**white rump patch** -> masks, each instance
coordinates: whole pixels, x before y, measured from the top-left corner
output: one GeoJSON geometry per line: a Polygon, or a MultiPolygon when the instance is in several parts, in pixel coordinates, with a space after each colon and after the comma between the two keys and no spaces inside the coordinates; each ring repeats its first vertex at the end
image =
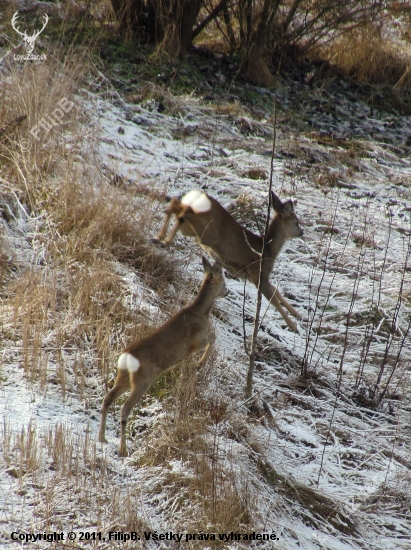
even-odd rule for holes
{"type": "Polygon", "coordinates": [[[140,364],[139,360],[132,355],[128,353],[122,353],[119,358],[118,361],[118,369],[123,370],[127,370],[130,372],[135,372],[139,369],[140,365],[140,364]]]}
{"type": "Polygon", "coordinates": [[[192,190],[186,194],[181,200],[181,203],[185,205],[191,206],[193,202],[197,200],[202,194],[204,194],[202,191],[198,190],[192,190]]]}
{"type": "Polygon", "coordinates": [[[181,202],[183,205],[190,206],[195,213],[199,213],[206,212],[211,210],[212,206],[211,202],[205,193],[199,190],[193,190],[189,192],[182,198],[181,202]]]}

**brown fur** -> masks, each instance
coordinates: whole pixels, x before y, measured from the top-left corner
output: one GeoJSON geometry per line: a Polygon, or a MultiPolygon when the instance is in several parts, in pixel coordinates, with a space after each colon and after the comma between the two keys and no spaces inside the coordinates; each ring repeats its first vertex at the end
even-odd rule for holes
{"type": "MultiPolygon", "coordinates": [[[[189,206],[183,204],[177,199],[172,199],[166,213],[166,219],[159,233],[152,241],[167,244],[171,243],[177,231],[181,231],[182,235],[195,237],[203,249],[207,252],[234,276],[249,279],[257,288],[259,283],[260,261],[260,255],[263,245],[263,238],[242,227],[222,206],[218,201],[207,195],[212,205],[209,211],[197,213],[189,206]],[[169,237],[165,238],[168,224],[172,215],[176,217],[177,221],[169,237]]],[[[295,237],[302,236],[303,232],[299,224],[292,201],[283,202],[272,192],[272,203],[276,213],[269,226],[267,233],[267,244],[262,269],[262,293],[266,298],[280,313],[291,330],[297,331],[296,324],[292,321],[284,310],[282,305],[296,318],[300,317],[298,313],[269,281],[274,262],[286,240],[295,237]]]]}
{"type": "Polygon", "coordinates": [[[121,408],[121,436],[119,450],[120,456],[127,456],[125,437],[126,426],[128,417],[133,407],[138,403],[157,377],[166,370],[179,364],[195,352],[205,348],[204,354],[200,361],[199,365],[204,366],[211,352],[215,336],[209,316],[215,300],[227,294],[221,267],[216,264],[213,266],[203,257],[203,264],[205,273],[201,287],[195,300],[150,335],[129,345],[122,353],[128,353],[139,361],[140,365],[135,372],[119,369],[113,389],[106,394],[102,404],[99,437],[99,442],[105,442],[105,429],[108,410],[114,400],[130,389],[130,395],[121,408]]]}

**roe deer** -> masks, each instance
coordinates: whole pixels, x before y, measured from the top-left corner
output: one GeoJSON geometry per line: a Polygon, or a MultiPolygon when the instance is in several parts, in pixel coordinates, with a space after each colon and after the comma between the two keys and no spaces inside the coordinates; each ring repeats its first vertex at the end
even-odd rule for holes
{"type": "Polygon", "coordinates": [[[132,409],[141,399],[148,390],[156,378],[164,371],[181,363],[193,353],[206,348],[198,366],[204,366],[210,354],[216,337],[209,316],[214,303],[217,298],[227,296],[227,291],[222,269],[216,262],[213,266],[203,257],[203,264],[205,273],[202,284],[197,296],[191,304],[180,311],[151,335],[129,345],[120,356],[118,360],[118,372],[114,386],[106,395],[102,403],[99,434],[98,438],[101,443],[106,442],[105,431],[107,412],[112,403],[127,390],[131,389],[130,395],[121,407],[121,433],[119,449],[120,456],[127,456],[127,452],[125,436],[127,420],[132,409]]]}
{"type": "MultiPolygon", "coordinates": [[[[191,190],[180,200],[174,198],[167,209],[165,221],[160,231],[153,241],[168,244],[172,242],[176,232],[180,231],[183,235],[195,237],[202,248],[208,253],[233,275],[249,279],[257,288],[259,283],[259,275],[263,242],[262,236],[253,233],[239,224],[223,207],[217,200],[199,190],[191,190]],[[177,219],[176,223],[168,238],[165,238],[168,224],[173,213],[177,219]]],[[[303,235],[292,201],[282,202],[272,191],[272,204],[276,214],[272,220],[267,231],[266,248],[262,265],[262,282],[261,291],[266,298],[280,313],[291,330],[297,331],[296,324],[292,321],[284,310],[283,305],[295,318],[301,318],[298,313],[269,281],[274,262],[286,240],[295,237],[299,237],[303,235]]]]}

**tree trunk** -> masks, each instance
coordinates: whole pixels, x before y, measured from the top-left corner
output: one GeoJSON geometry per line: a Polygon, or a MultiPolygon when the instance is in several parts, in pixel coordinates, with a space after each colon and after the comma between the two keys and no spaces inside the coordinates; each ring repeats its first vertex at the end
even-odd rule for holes
{"type": "Polygon", "coordinates": [[[268,28],[268,23],[271,0],[265,0],[264,3],[260,21],[253,41],[250,46],[243,65],[242,72],[246,78],[256,85],[268,87],[274,87],[276,83],[276,80],[269,69],[266,59],[265,50],[268,28]]]}
{"type": "Polygon", "coordinates": [[[183,5],[183,9],[181,15],[181,47],[182,51],[187,51],[190,46],[192,42],[192,32],[196,22],[199,12],[201,8],[201,0],[186,0],[185,2],[181,2],[183,5]]]}
{"type": "Polygon", "coordinates": [[[142,16],[144,0],[111,0],[112,7],[121,30],[133,31],[142,24],[142,16]]]}
{"type": "Polygon", "coordinates": [[[176,58],[183,52],[187,51],[192,42],[194,28],[203,0],[110,0],[121,30],[129,30],[139,33],[143,28],[150,41],[158,45],[158,51],[167,53],[172,58],[176,58]]]}
{"type": "Polygon", "coordinates": [[[164,36],[160,48],[172,57],[176,58],[182,53],[186,52],[192,43],[193,31],[201,6],[201,0],[175,0],[171,2],[169,20],[164,30],[164,36]]]}
{"type": "Polygon", "coordinates": [[[225,13],[227,9],[227,4],[228,0],[221,0],[220,2],[205,19],[203,19],[199,25],[193,30],[193,34],[192,35],[194,39],[211,21],[212,21],[216,19],[216,18],[223,9],[225,13]]]}

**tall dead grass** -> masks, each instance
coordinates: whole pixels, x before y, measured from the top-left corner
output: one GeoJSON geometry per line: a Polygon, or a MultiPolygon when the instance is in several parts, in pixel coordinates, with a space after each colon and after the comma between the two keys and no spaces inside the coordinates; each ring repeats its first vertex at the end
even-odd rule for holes
{"type": "MultiPolygon", "coordinates": [[[[13,231],[25,225],[24,259],[9,283],[5,292],[14,313],[13,323],[16,336],[21,338],[22,348],[21,364],[30,380],[45,385],[50,376],[50,365],[55,364],[63,375],[65,364],[60,350],[69,350],[83,353],[90,347],[96,351],[98,369],[105,377],[112,368],[113,334],[119,335],[119,327],[126,325],[128,334],[136,323],[136,313],[128,310],[125,303],[125,288],[118,262],[128,269],[134,268],[142,280],[164,290],[175,277],[174,262],[163,253],[147,244],[154,231],[152,225],[156,210],[155,202],[148,196],[139,196],[132,188],[114,187],[104,173],[94,145],[98,135],[84,135],[85,114],[77,94],[84,74],[92,69],[81,53],[70,60],[65,56],[60,60],[56,54],[48,63],[11,66],[1,88],[0,126],[6,129],[0,137],[1,183],[5,189],[4,204],[9,206],[17,196],[22,208],[21,217],[8,221],[13,231]],[[61,100],[73,106],[63,117],[60,124],[54,124],[49,131],[38,124],[51,115],[61,100]],[[33,135],[29,130],[35,127],[41,129],[33,135]]],[[[2,276],[7,270],[7,246],[2,247],[1,266],[2,276]]],[[[59,384],[64,388],[62,377],[59,384]]]]}
{"type": "MultiPolygon", "coordinates": [[[[70,391],[80,398],[86,397],[96,411],[100,407],[103,384],[109,385],[117,355],[127,342],[149,332],[158,321],[141,314],[138,305],[131,310],[126,299],[130,291],[123,276],[133,271],[142,285],[156,289],[156,300],[162,300],[162,314],[171,315],[177,305],[175,300],[167,305],[169,284],[184,279],[177,271],[177,262],[171,255],[148,244],[154,232],[153,224],[158,206],[148,192],[140,196],[132,186],[115,186],[107,176],[95,151],[94,143],[98,136],[84,130],[87,118],[79,98],[83,75],[93,69],[82,56],[80,65],[56,54],[50,64],[11,66],[1,89],[0,126],[7,129],[0,137],[1,182],[7,190],[5,204],[11,204],[16,196],[22,207],[14,219],[7,221],[10,231],[18,232],[22,251],[20,260],[3,280],[2,290],[11,319],[10,339],[21,348],[19,362],[29,383],[47,391],[51,384],[59,386],[63,397],[70,391]],[[62,98],[75,104],[60,125],[38,133],[38,141],[29,131],[51,113],[62,98]]],[[[182,507],[181,489],[200,515],[190,519],[184,529],[214,524],[223,532],[237,531],[249,523],[252,499],[236,473],[234,459],[220,441],[219,426],[226,418],[226,403],[217,398],[206,398],[212,368],[211,364],[197,375],[191,364],[159,381],[153,389],[154,395],[163,399],[167,415],[159,420],[156,431],[143,441],[152,448],[140,461],[148,465],[163,465],[179,456],[195,474],[189,478],[170,472],[170,496],[182,507]]],[[[121,530],[136,530],[135,499],[130,498],[127,515],[119,517],[124,498],[114,486],[103,494],[97,490],[107,481],[107,467],[96,459],[96,446],[88,441],[73,440],[68,429],[57,427],[47,432],[41,442],[33,427],[17,435],[26,472],[40,472],[46,462],[37,454],[42,442],[48,451],[54,472],[38,493],[36,510],[44,525],[68,526],[62,519],[70,507],[95,511],[96,525],[106,522],[121,530]],[[112,518],[101,511],[111,500],[112,518]],[[64,502],[57,502],[57,493],[69,496],[64,502]],[[32,437],[31,455],[27,454],[28,437],[32,437]],[[59,509],[58,521],[51,517],[53,509],[59,509]]],[[[6,429],[2,439],[10,443],[4,451],[11,466],[19,460],[17,451],[13,456],[11,438],[6,429]]],[[[23,480],[25,474],[19,470],[16,475],[23,480]]],[[[188,301],[185,284],[183,303],[188,301]]],[[[83,526],[90,520],[82,515],[83,526]]]]}
{"type": "Polygon", "coordinates": [[[376,84],[387,84],[410,94],[411,88],[411,55],[408,46],[392,33],[384,32],[384,28],[380,25],[369,23],[369,24],[351,29],[336,40],[319,47],[320,54],[334,64],[350,77],[360,82],[368,82],[376,84]]]}
{"type": "Polygon", "coordinates": [[[0,287],[4,281],[9,273],[12,260],[12,252],[9,244],[3,233],[0,228],[0,287]]]}
{"type": "MultiPolygon", "coordinates": [[[[207,531],[228,533],[243,531],[256,525],[251,510],[255,510],[255,495],[242,476],[234,449],[236,444],[227,437],[226,433],[231,417],[226,397],[213,391],[213,380],[220,375],[216,358],[212,359],[200,370],[196,370],[196,359],[194,358],[160,378],[150,391],[151,395],[160,395],[165,414],[160,422],[150,422],[150,432],[146,435],[138,434],[139,444],[134,443],[136,450],[131,459],[138,468],[162,468],[161,484],[168,486],[168,496],[171,508],[184,512],[185,522],[181,529],[188,532],[202,530],[207,526],[207,531]],[[175,470],[169,465],[178,463],[182,466],[175,470]]],[[[196,548],[194,541],[188,548],[196,548]]],[[[132,431],[133,420],[129,424],[132,431]]],[[[148,395],[147,400],[153,399],[148,395]]]]}
{"type": "MultiPolygon", "coordinates": [[[[13,508],[7,506],[4,510],[3,521],[7,519],[14,529],[55,531],[84,530],[84,526],[89,525],[90,517],[94,518],[95,530],[104,532],[117,530],[142,532],[146,527],[144,521],[140,519],[136,510],[138,501],[138,487],[132,486],[128,489],[119,489],[110,478],[110,468],[105,458],[98,452],[96,443],[92,441],[88,431],[83,435],[73,434],[71,427],[61,424],[43,429],[31,423],[17,431],[13,431],[9,422],[4,421],[0,426],[0,436],[2,443],[2,458],[5,462],[10,479],[15,478],[15,485],[11,482],[12,490],[24,498],[31,510],[27,517],[22,513],[8,517],[13,508]]],[[[88,546],[95,547],[91,541],[88,546]]],[[[6,495],[6,501],[11,495],[6,495]]]]}

